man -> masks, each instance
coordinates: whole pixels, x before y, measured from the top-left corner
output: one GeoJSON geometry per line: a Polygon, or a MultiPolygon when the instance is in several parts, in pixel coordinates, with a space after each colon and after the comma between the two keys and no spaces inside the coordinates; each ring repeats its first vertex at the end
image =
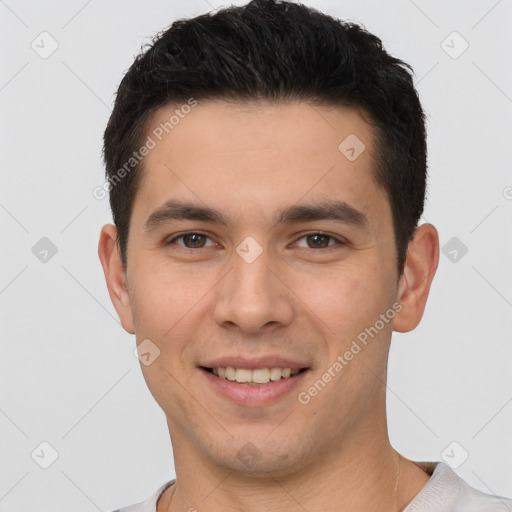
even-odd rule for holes
{"type": "Polygon", "coordinates": [[[339,511],[512,511],[512,501],[473,490],[443,462],[414,462],[400,455],[389,443],[386,418],[386,369],[392,331],[411,332],[421,319],[438,262],[439,248],[437,230],[430,224],[417,225],[423,210],[426,178],[426,139],[423,112],[407,65],[385,53],[378,38],[354,24],[344,23],[296,3],[256,0],[246,5],[174,23],[136,60],[122,80],[106,132],[104,151],[114,224],[102,228],[98,249],[109,292],[124,329],[136,336],[145,381],[167,418],[177,478],[160,486],[147,501],[122,511],[339,511]]]}

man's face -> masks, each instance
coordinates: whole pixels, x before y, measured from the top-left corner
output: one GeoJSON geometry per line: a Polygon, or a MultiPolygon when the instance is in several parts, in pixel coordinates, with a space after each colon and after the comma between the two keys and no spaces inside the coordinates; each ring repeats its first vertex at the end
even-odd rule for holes
{"type": "MultiPolygon", "coordinates": [[[[358,445],[383,430],[386,364],[398,286],[391,208],[384,190],[376,184],[372,173],[374,144],[371,128],[355,110],[313,107],[305,103],[267,105],[256,108],[219,102],[199,102],[144,159],[144,176],[134,202],[128,241],[127,285],[131,312],[124,315],[123,325],[134,325],[138,344],[149,338],[161,353],[152,363],[141,367],[150,390],[166,414],[175,451],[193,453],[205,462],[236,471],[284,473],[358,445]],[[269,378],[265,368],[291,368],[296,375],[266,384],[235,383],[204,369],[219,366],[262,371],[234,373],[236,378],[269,378]],[[193,209],[215,210],[223,219],[202,215],[193,209]],[[177,203],[185,203],[192,208],[176,208],[177,203]],[[171,200],[175,207],[164,209],[171,200]]],[[[159,109],[147,134],[174,115],[175,105],[159,109]]]]}

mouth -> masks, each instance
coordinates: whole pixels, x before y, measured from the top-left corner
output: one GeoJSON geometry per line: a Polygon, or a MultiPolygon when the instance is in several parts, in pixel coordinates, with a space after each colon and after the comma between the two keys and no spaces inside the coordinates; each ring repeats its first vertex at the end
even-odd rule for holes
{"type": "Polygon", "coordinates": [[[244,407],[255,407],[268,405],[290,396],[293,390],[300,390],[304,386],[303,381],[312,369],[308,367],[296,368],[285,367],[257,368],[211,367],[200,366],[199,370],[205,378],[206,389],[222,399],[227,399],[231,402],[244,407]]]}
{"type": "Polygon", "coordinates": [[[283,368],[279,367],[250,369],[229,367],[200,367],[205,371],[215,376],[228,381],[251,386],[260,386],[267,385],[285,379],[291,379],[309,369],[307,368],[283,368]]]}

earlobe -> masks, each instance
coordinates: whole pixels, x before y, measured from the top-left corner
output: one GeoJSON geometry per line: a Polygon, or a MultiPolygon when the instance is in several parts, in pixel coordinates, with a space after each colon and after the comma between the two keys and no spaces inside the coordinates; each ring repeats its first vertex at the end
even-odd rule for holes
{"type": "Polygon", "coordinates": [[[124,329],[131,334],[135,334],[130,298],[126,282],[126,272],[119,253],[117,245],[117,230],[115,226],[111,224],[106,224],[101,231],[98,246],[98,253],[100,261],[102,265],[109,294],[124,329]]]}
{"type": "Polygon", "coordinates": [[[423,224],[417,228],[413,239],[409,244],[404,270],[399,282],[398,293],[398,300],[402,306],[401,311],[396,316],[393,323],[393,330],[400,332],[407,332],[413,330],[419,323],[422,318],[432,281],[438,265],[439,257],[439,240],[436,228],[430,224],[423,224]]]}

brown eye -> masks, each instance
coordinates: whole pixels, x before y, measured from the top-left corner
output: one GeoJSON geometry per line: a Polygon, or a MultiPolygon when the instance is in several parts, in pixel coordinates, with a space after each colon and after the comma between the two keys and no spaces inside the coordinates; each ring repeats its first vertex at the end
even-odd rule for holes
{"type": "Polygon", "coordinates": [[[173,238],[166,243],[169,245],[176,245],[183,248],[192,249],[199,249],[204,248],[210,246],[214,246],[215,244],[207,235],[200,233],[194,232],[190,232],[179,235],[173,238]]]}
{"type": "Polygon", "coordinates": [[[332,249],[341,248],[346,245],[347,245],[347,241],[342,238],[339,238],[333,235],[328,234],[321,232],[314,232],[301,236],[296,243],[296,246],[306,249],[313,249],[328,250],[332,249]]]}
{"type": "Polygon", "coordinates": [[[308,241],[308,246],[311,248],[324,248],[328,247],[329,243],[329,240],[333,238],[329,236],[321,234],[314,234],[312,235],[307,235],[306,238],[308,241]]]}
{"type": "Polygon", "coordinates": [[[191,233],[193,234],[188,234],[183,236],[184,245],[189,248],[203,248],[207,237],[204,235],[196,233],[191,233]]]}

